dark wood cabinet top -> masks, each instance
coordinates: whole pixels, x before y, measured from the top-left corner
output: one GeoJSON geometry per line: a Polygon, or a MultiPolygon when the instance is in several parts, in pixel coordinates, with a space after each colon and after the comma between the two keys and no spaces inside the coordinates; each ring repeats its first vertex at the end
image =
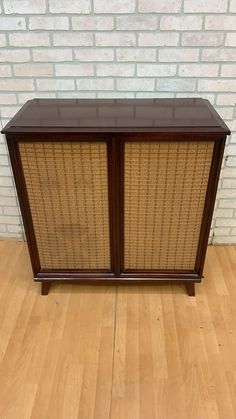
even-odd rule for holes
{"type": "Polygon", "coordinates": [[[175,99],[58,99],[37,99],[29,100],[3,129],[2,133],[63,132],[94,132],[99,129],[100,132],[146,132],[150,131],[155,132],[175,131],[196,132],[214,132],[228,134],[230,133],[229,129],[208,100],[197,98],[175,99]]]}

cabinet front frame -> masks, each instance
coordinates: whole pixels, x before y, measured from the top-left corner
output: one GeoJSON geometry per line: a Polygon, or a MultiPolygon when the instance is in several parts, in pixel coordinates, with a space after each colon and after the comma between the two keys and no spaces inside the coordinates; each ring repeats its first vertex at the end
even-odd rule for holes
{"type": "Polygon", "coordinates": [[[136,278],[155,278],[158,280],[173,279],[175,280],[180,279],[187,280],[192,279],[196,282],[200,282],[202,276],[209,235],[215,200],[222,161],[226,137],[225,135],[217,135],[213,133],[202,133],[176,132],[174,133],[160,133],[156,134],[150,133],[142,133],[138,134],[128,133],[119,137],[120,173],[120,191],[119,195],[120,205],[120,277],[125,279],[136,278]],[[130,142],[151,141],[185,141],[209,141],[214,142],[213,152],[209,175],[205,201],[200,231],[195,265],[194,270],[164,269],[125,269],[124,264],[124,193],[124,173],[125,145],[126,141],[130,142]]]}
{"type": "Polygon", "coordinates": [[[6,136],[17,192],[29,251],[34,278],[36,280],[41,280],[49,278],[53,280],[66,279],[79,279],[83,280],[94,279],[101,279],[114,278],[117,274],[117,262],[116,251],[117,241],[115,236],[116,230],[113,222],[117,219],[116,212],[117,210],[115,192],[116,188],[113,183],[117,181],[115,170],[115,142],[111,135],[107,134],[70,133],[66,134],[44,133],[21,133],[19,134],[7,134],[6,136]],[[105,142],[107,146],[107,162],[108,184],[109,223],[110,255],[110,269],[48,269],[40,267],[40,262],[30,206],[19,149],[19,142],[39,142],[37,141],[46,142],[105,142]]]}
{"type": "Polygon", "coordinates": [[[163,132],[157,133],[153,132],[133,133],[129,132],[117,133],[88,132],[84,133],[61,133],[39,132],[6,134],[7,142],[23,220],[34,277],[36,281],[48,280],[53,281],[71,280],[89,284],[94,283],[109,283],[113,284],[126,283],[152,283],[156,281],[167,282],[172,279],[176,282],[192,281],[197,282],[201,281],[211,222],[226,138],[226,134],[217,134],[209,132],[186,132],[178,130],[174,132],[163,132]],[[124,270],[124,147],[125,141],[174,141],[215,141],[204,208],[200,232],[195,268],[194,270],[124,270]],[[28,142],[37,141],[103,141],[107,143],[108,166],[109,225],[110,235],[111,270],[83,269],[64,270],[54,269],[41,269],[28,197],[18,145],[20,141],[28,142]]]}

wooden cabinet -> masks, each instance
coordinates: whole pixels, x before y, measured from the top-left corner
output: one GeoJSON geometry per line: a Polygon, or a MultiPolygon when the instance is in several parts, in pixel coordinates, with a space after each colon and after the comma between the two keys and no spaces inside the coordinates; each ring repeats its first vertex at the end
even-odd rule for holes
{"type": "Polygon", "coordinates": [[[226,136],[230,131],[208,101],[200,99],[86,100],[36,99],[27,102],[3,130],[7,139],[35,280],[42,281],[42,293],[47,294],[51,281],[77,281],[83,283],[152,283],[167,281],[184,282],[190,296],[194,294],[194,283],[201,281],[209,232],[226,136]]]}

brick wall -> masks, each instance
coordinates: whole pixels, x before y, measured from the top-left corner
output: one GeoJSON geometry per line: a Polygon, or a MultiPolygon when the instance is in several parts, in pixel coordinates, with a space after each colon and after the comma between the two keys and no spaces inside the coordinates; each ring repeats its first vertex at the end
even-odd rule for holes
{"type": "MultiPolygon", "coordinates": [[[[2,0],[0,8],[0,94],[1,122],[3,126],[27,99],[38,97],[84,97],[88,98],[141,97],[203,97],[209,99],[226,122],[233,132],[226,149],[211,233],[212,243],[236,243],[236,77],[236,0],[93,0],[6,0],[2,0]]],[[[2,135],[0,141],[0,236],[22,238],[23,230],[6,147],[2,135]]]]}

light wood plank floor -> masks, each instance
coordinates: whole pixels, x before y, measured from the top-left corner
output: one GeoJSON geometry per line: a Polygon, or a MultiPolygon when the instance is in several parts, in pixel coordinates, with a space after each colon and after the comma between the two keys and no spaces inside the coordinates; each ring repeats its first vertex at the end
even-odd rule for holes
{"type": "Polygon", "coordinates": [[[205,279],[201,285],[196,285],[196,297],[188,297],[182,285],[141,286],[130,287],[63,285],[54,283],[48,296],[40,297],[40,285],[33,282],[26,243],[0,240],[0,419],[93,419],[236,419],[236,247],[209,247],[205,268],[205,279]]]}

